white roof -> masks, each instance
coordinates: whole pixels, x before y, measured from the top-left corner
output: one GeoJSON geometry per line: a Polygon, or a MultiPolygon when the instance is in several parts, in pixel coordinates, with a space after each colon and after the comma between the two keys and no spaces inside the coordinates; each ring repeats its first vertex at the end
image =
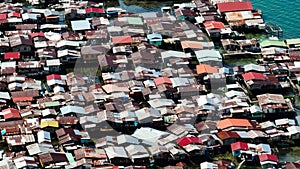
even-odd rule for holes
{"type": "Polygon", "coordinates": [[[77,106],[68,105],[68,106],[61,107],[60,110],[63,115],[70,113],[83,114],[85,114],[85,112],[84,108],[77,106]]]}
{"type": "Polygon", "coordinates": [[[260,153],[264,153],[271,154],[272,152],[271,148],[269,144],[258,144],[256,149],[261,151],[260,152],[260,153]]]}
{"type": "Polygon", "coordinates": [[[22,157],[18,157],[14,159],[15,166],[19,169],[24,168],[30,167],[28,168],[34,167],[38,167],[37,163],[36,162],[34,157],[24,156],[20,156],[22,157]]]}
{"type": "Polygon", "coordinates": [[[63,49],[65,50],[58,50],[57,52],[57,56],[58,58],[66,56],[70,57],[74,57],[79,58],[81,57],[81,55],[80,51],[73,50],[67,49],[63,49]]]}
{"type": "Polygon", "coordinates": [[[121,27],[119,26],[108,26],[107,29],[108,32],[122,32],[123,31],[121,27]]]}
{"type": "Polygon", "coordinates": [[[85,42],[83,41],[73,41],[63,40],[59,40],[61,41],[57,42],[56,47],[59,48],[65,46],[67,46],[80,47],[80,46],[85,44],[85,42]]]}
{"type": "Polygon", "coordinates": [[[106,153],[106,154],[110,160],[111,159],[117,157],[124,158],[128,158],[128,156],[126,152],[124,147],[115,146],[112,146],[108,147],[104,149],[106,153]]]}
{"type": "Polygon", "coordinates": [[[286,41],[287,45],[298,44],[300,44],[300,38],[296,38],[294,39],[286,39],[286,41]]]}
{"type": "Polygon", "coordinates": [[[187,57],[185,53],[183,52],[175,51],[169,50],[171,51],[167,51],[161,52],[161,55],[164,62],[165,57],[166,58],[173,57],[182,58],[186,58],[187,57]]]}
{"type": "Polygon", "coordinates": [[[200,168],[203,169],[218,169],[218,165],[210,162],[204,162],[200,164],[200,168]]]}
{"type": "Polygon", "coordinates": [[[300,132],[300,126],[290,126],[292,127],[288,127],[287,129],[289,133],[289,135],[299,134],[300,132]]]}
{"type": "Polygon", "coordinates": [[[173,100],[171,99],[154,99],[147,102],[149,103],[151,107],[156,108],[162,107],[171,106],[175,104],[173,100]]]}
{"type": "Polygon", "coordinates": [[[46,32],[44,33],[45,37],[46,38],[51,41],[57,41],[61,40],[61,34],[53,32],[46,32]]]}
{"type": "Polygon", "coordinates": [[[7,22],[10,23],[22,23],[23,22],[22,18],[18,18],[12,17],[14,18],[7,18],[7,22]]]}
{"type": "Polygon", "coordinates": [[[22,83],[14,82],[9,84],[8,83],[8,88],[11,89],[15,88],[16,87],[22,87],[22,83]]]}
{"type": "Polygon", "coordinates": [[[236,131],[237,134],[242,138],[251,138],[251,136],[245,131],[236,131]]]}
{"type": "Polygon", "coordinates": [[[63,92],[64,94],[65,91],[63,87],[59,86],[55,86],[53,89],[53,92],[56,93],[63,92]]]}
{"type": "Polygon", "coordinates": [[[243,88],[239,85],[241,84],[236,83],[234,84],[227,84],[226,87],[228,89],[232,89],[243,88]]]}
{"type": "Polygon", "coordinates": [[[33,143],[35,144],[31,144],[27,146],[26,147],[29,153],[29,155],[33,155],[45,152],[55,152],[55,151],[52,144],[38,143],[33,143]]]}
{"type": "Polygon", "coordinates": [[[82,30],[89,30],[91,29],[90,22],[87,20],[78,20],[76,21],[71,21],[71,26],[73,31],[82,30]]]}
{"type": "Polygon", "coordinates": [[[131,156],[131,158],[145,157],[149,157],[149,154],[145,147],[141,145],[130,145],[126,147],[125,146],[126,152],[127,150],[129,156],[131,156]]]}
{"type": "Polygon", "coordinates": [[[63,28],[67,28],[68,26],[64,24],[63,25],[61,24],[44,24],[40,26],[40,29],[59,29],[59,30],[63,28]]]}
{"type": "Polygon", "coordinates": [[[132,136],[137,138],[143,140],[144,143],[152,145],[151,144],[157,143],[158,139],[169,134],[169,133],[161,131],[151,128],[145,127],[144,127],[137,129],[132,135],[132,136]]]}
{"type": "Polygon", "coordinates": [[[32,13],[37,13],[44,14],[46,10],[47,9],[40,9],[34,8],[29,11],[32,13]]]}
{"type": "Polygon", "coordinates": [[[1,70],[2,70],[6,68],[15,68],[16,66],[16,61],[10,61],[8,62],[2,62],[1,65],[1,70]]]}
{"type": "Polygon", "coordinates": [[[8,92],[0,92],[0,97],[1,99],[5,99],[10,100],[11,98],[8,92]]]}
{"type": "Polygon", "coordinates": [[[253,138],[263,137],[267,137],[267,134],[262,131],[258,130],[250,130],[249,132],[248,130],[248,134],[251,138],[255,139],[253,138]]]}
{"type": "Polygon", "coordinates": [[[246,97],[246,94],[244,92],[231,90],[231,91],[225,93],[226,97],[228,98],[237,97],[235,96],[242,97],[246,97]]]}
{"type": "Polygon", "coordinates": [[[138,138],[137,140],[135,137],[129,135],[123,134],[118,136],[117,135],[117,139],[118,145],[125,144],[139,144],[138,138]]]}
{"type": "Polygon", "coordinates": [[[279,119],[275,120],[275,122],[276,126],[285,125],[295,125],[295,120],[291,119],[283,118],[285,119],[279,119]]]}
{"type": "Polygon", "coordinates": [[[59,59],[54,59],[50,60],[46,60],[47,67],[48,66],[57,66],[61,65],[61,63],[59,59]]]}
{"type": "Polygon", "coordinates": [[[259,106],[255,105],[254,105],[250,107],[250,111],[251,113],[262,112],[261,108],[259,106]]]}
{"type": "Polygon", "coordinates": [[[263,129],[266,128],[271,127],[275,128],[277,126],[273,123],[275,122],[268,121],[260,123],[260,125],[263,129]]]}
{"type": "Polygon", "coordinates": [[[28,13],[24,13],[22,14],[22,18],[23,20],[32,19],[33,20],[37,20],[37,17],[41,14],[28,13]]]}
{"type": "MultiPolygon", "coordinates": [[[[135,114],[138,119],[138,120],[142,120],[146,119],[150,117],[156,118],[157,117],[161,117],[161,115],[159,111],[159,110],[151,108],[143,108],[141,109],[140,109],[136,111],[135,110],[135,114]]],[[[149,122],[151,122],[150,120],[149,122]]]]}
{"type": "Polygon", "coordinates": [[[200,97],[196,99],[198,105],[200,106],[208,104],[214,104],[214,100],[213,99],[208,97],[205,95],[200,95],[200,97]]]}
{"type": "Polygon", "coordinates": [[[244,65],[244,71],[246,72],[255,70],[256,71],[263,72],[267,71],[266,70],[264,66],[257,65],[252,63],[250,64],[244,65]]]}
{"type": "Polygon", "coordinates": [[[37,133],[38,139],[38,143],[47,142],[51,142],[51,139],[50,132],[41,130],[37,133]]]}
{"type": "Polygon", "coordinates": [[[198,60],[201,60],[205,58],[213,59],[216,58],[218,60],[222,60],[222,57],[219,51],[213,50],[197,50],[199,51],[195,51],[195,54],[198,60]]]}
{"type": "Polygon", "coordinates": [[[186,86],[190,85],[191,84],[188,78],[174,77],[176,78],[170,78],[170,79],[172,83],[173,87],[186,86]]]}

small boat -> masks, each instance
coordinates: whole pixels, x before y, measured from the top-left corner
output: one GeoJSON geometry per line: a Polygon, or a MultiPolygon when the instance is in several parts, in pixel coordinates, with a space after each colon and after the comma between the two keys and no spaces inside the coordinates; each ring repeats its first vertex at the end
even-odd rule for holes
{"type": "Polygon", "coordinates": [[[123,8],[109,7],[106,11],[108,16],[111,17],[116,17],[121,14],[126,14],[127,12],[128,11],[121,9],[123,8]]]}

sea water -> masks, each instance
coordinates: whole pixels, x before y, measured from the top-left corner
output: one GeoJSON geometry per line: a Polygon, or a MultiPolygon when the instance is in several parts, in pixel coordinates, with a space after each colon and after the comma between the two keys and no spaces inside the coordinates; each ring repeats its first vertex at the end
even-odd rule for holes
{"type": "Polygon", "coordinates": [[[270,23],[279,25],[283,31],[283,34],[285,39],[290,38],[300,38],[300,0],[251,0],[254,9],[261,9],[263,13],[263,17],[266,23],[270,23]]]}

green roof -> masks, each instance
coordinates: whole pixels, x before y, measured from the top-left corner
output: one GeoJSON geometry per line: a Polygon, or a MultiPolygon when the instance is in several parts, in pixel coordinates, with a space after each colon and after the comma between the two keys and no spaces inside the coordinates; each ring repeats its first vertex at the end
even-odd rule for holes
{"type": "Polygon", "coordinates": [[[73,155],[70,153],[65,153],[69,162],[70,163],[74,163],[75,161],[73,155]]]}
{"type": "Polygon", "coordinates": [[[275,40],[266,39],[259,41],[260,47],[264,48],[265,47],[272,47],[270,46],[277,47],[282,47],[286,48],[287,47],[286,43],[282,40],[275,40]]]}
{"type": "Polygon", "coordinates": [[[142,18],[138,17],[128,17],[127,19],[129,24],[136,25],[143,25],[143,23],[142,18]]]}
{"type": "Polygon", "coordinates": [[[46,102],[44,103],[45,107],[51,107],[60,106],[60,102],[56,101],[54,102],[46,102]]]}

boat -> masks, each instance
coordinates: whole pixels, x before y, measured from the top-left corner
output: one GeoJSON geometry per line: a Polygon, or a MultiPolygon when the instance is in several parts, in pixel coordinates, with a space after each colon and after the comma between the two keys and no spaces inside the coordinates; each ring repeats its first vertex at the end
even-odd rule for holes
{"type": "Polygon", "coordinates": [[[119,15],[128,13],[126,12],[128,11],[121,9],[123,8],[110,7],[109,8],[108,7],[106,11],[109,18],[110,17],[117,17],[119,15]]]}

